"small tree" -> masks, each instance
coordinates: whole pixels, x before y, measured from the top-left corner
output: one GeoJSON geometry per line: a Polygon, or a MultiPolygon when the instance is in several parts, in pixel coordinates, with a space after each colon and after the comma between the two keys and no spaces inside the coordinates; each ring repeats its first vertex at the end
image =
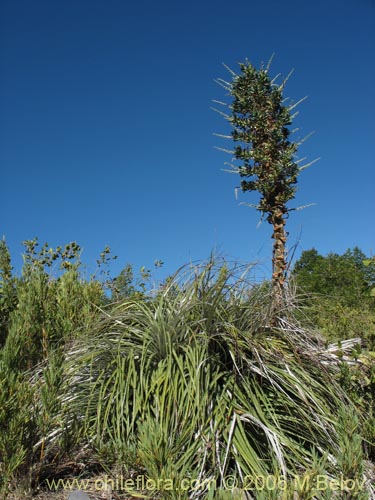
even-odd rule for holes
{"type": "Polygon", "coordinates": [[[232,75],[232,83],[220,79],[216,81],[229,92],[234,101],[230,104],[222,103],[230,109],[230,114],[223,113],[233,128],[231,136],[221,136],[233,138],[235,145],[234,151],[229,151],[241,165],[231,164],[232,170],[240,175],[242,192],[257,191],[262,195],[256,207],[273,227],[273,269],[272,278],[275,294],[275,304],[281,305],[287,269],[286,242],[288,234],[285,229],[286,219],[291,209],[286,204],[295,197],[297,178],[300,171],[308,165],[300,168],[294,158],[299,144],[288,140],[291,132],[288,127],[292,121],[292,109],[298,104],[284,105],[283,92],[287,79],[279,85],[272,81],[268,73],[269,67],[258,70],[248,62],[239,65],[242,72],[238,75],[228,68],[232,75]]]}

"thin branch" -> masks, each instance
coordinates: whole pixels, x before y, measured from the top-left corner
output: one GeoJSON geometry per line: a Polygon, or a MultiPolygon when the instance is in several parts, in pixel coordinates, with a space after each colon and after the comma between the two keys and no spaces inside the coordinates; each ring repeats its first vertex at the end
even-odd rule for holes
{"type": "Polygon", "coordinates": [[[212,102],[216,103],[217,104],[223,105],[223,106],[227,107],[231,106],[229,104],[218,100],[213,99],[212,102]]]}
{"type": "Polygon", "coordinates": [[[227,135],[216,133],[211,134],[214,135],[214,136],[226,139],[232,139],[232,136],[231,135],[227,135]]]}
{"type": "Polygon", "coordinates": [[[301,172],[306,169],[308,168],[315,163],[321,159],[320,157],[317,158],[307,164],[300,167],[299,166],[299,171],[301,172]]]}
{"type": "Polygon", "coordinates": [[[259,205],[256,205],[244,202],[241,202],[240,205],[244,205],[249,207],[254,208],[258,210],[262,210],[261,209],[259,205]]]}
{"type": "Polygon", "coordinates": [[[239,167],[237,170],[233,169],[234,170],[225,169],[221,169],[221,171],[232,174],[238,174],[239,172],[239,167]]]}
{"type": "Polygon", "coordinates": [[[293,208],[289,208],[288,211],[299,211],[306,208],[313,206],[317,205],[315,204],[317,203],[309,203],[311,204],[304,205],[297,207],[293,208]]]}
{"type": "Polygon", "coordinates": [[[228,120],[231,118],[230,115],[227,114],[217,109],[217,108],[212,107],[210,108],[219,114],[223,116],[228,120]]]}
{"type": "Polygon", "coordinates": [[[215,82],[225,88],[225,89],[230,91],[232,88],[232,84],[229,82],[228,82],[221,78],[218,78],[214,80],[215,82]]]}
{"type": "Polygon", "coordinates": [[[275,53],[272,53],[272,54],[268,62],[266,67],[266,71],[268,72],[270,68],[275,55],[275,53]]]}
{"type": "Polygon", "coordinates": [[[291,121],[296,117],[298,116],[299,112],[300,111],[296,111],[290,118],[291,121]]]}
{"type": "Polygon", "coordinates": [[[272,79],[271,84],[272,85],[276,85],[275,82],[281,75],[281,73],[279,73],[272,79]]]}
{"type": "Polygon", "coordinates": [[[308,139],[313,135],[314,135],[315,131],[313,131],[308,134],[296,144],[299,146],[301,145],[308,139]]]}
{"type": "Polygon", "coordinates": [[[230,93],[231,92],[231,88],[227,86],[224,85],[216,79],[214,79],[214,82],[222,87],[230,93]]]}
{"type": "Polygon", "coordinates": [[[233,75],[231,76],[238,76],[231,68],[224,63],[221,64],[233,75]]]}
{"type": "Polygon", "coordinates": [[[296,164],[300,163],[308,158],[306,157],[302,157],[304,158],[301,158],[295,161],[296,164]]]}
{"type": "Polygon", "coordinates": [[[283,91],[287,82],[293,73],[294,71],[294,69],[292,69],[283,81],[279,87],[279,90],[282,91],[283,91]]]}
{"type": "Polygon", "coordinates": [[[226,162],[224,162],[224,166],[225,165],[231,168],[231,170],[227,169],[220,169],[223,171],[229,173],[234,173],[238,174],[240,171],[240,167],[237,166],[232,163],[226,162]]]}
{"type": "Polygon", "coordinates": [[[234,153],[234,151],[228,150],[227,149],[215,146],[213,147],[218,150],[226,153],[231,154],[233,155],[234,153]]]}
{"type": "Polygon", "coordinates": [[[293,104],[289,107],[288,108],[289,112],[290,111],[297,107],[297,106],[308,98],[308,96],[306,96],[300,99],[300,100],[293,104]]]}
{"type": "Polygon", "coordinates": [[[262,212],[262,214],[259,221],[258,222],[256,226],[256,229],[260,229],[259,228],[263,222],[264,220],[264,215],[262,212]]]}

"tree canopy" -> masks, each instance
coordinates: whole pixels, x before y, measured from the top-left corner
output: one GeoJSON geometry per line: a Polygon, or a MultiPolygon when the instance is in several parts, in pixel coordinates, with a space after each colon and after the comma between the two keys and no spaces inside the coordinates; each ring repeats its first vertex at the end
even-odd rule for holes
{"type": "Polygon", "coordinates": [[[301,289],[309,293],[338,298],[346,305],[352,307],[363,307],[363,303],[371,299],[370,295],[375,282],[375,263],[366,266],[367,257],[357,246],[353,249],[349,249],[342,255],[335,253],[330,253],[326,256],[320,255],[315,248],[303,252],[300,258],[296,263],[292,273],[301,289]]]}

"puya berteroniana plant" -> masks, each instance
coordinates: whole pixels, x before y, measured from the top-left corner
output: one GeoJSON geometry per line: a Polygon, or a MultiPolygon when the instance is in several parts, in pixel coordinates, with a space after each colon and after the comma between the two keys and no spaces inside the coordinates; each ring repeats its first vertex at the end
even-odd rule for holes
{"type": "Polygon", "coordinates": [[[288,268],[286,246],[288,233],[285,228],[286,221],[292,208],[287,205],[295,197],[297,180],[300,172],[312,163],[301,166],[296,158],[297,147],[304,141],[294,142],[290,139],[292,120],[297,113],[293,111],[303,99],[295,103],[287,104],[283,94],[286,83],[290,75],[279,84],[269,74],[270,61],[267,66],[257,69],[247,61],[240,64],[240,74],[236,73],[227,67],[233,79],[229,82],[220,78],[215,81],[224,88],[232,99],[230,103],[213,101],[228,108],[230,112],[223,112],[214,108],[227,119],[232,128],[231,135],[214,134],[221,137],[232,139],[235,144],[233,151],[224,150],[232,155],[232,161],[228,164],[231,172],[238,173],[242,179],[240,187],[243,192],[256,191],[260,194],[260,201],[252,206],[257,209],[273,228],[272,280],[274,292],[274,304],[276,309],[280,309],[283,301],[283,292],[288,268]]]}

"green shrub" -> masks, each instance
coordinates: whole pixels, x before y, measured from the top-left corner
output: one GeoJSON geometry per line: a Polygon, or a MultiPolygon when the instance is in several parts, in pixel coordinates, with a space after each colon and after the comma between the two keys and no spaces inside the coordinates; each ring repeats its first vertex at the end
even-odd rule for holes
{"type": "Polygon", "coordinates": [[[104,295],[103,284],[94,278],[87,281],[82,278],[79,271],[80,263],[79,257],[80,249],[74,242],[54,250],[45,243],[39,251],[37,240],[25,242],[26,250],[21,278],[12,274],[9,252],[4,241],[0,247],[0,310],[1,314],[0,373],[0,468],[3,488],[13,479],[33,467],[35,476],[45,460],[44,438],[60,421],[56,420],[60,408],[59,393],[63,374],[64,350],[74,337],[90,330],[90,325],[97,321],[104,295]]]}
{"type": "Polygon", "coordinates": [[[358,337],[362,338],[366,347],[370,350],[375,350],[375,309],[371,310],[365,303],[362,308],[352,308],[338,300],[340,299],[320,296],[314,296],[309,299],[303,310],[303,318],[300,314],[301,321],[304,317],[306,323],[319,330],[328,342],[333,342],[358,337]]]}
{"type": "Polygon", "coordinates": [[[33,407],[36,394],[34,389],[26,378],[21,374],[16,374],[12,371],[5,369],[4,365],[0,362],[0,492],[5,490],[9,481],[14,478],[16,474],[22,472],[26,473],[30,462],[30,458],[32,453],[30,443],[34,441],[35,424],[33,407]]]}
{"type": "Polygon", "coordinates": [[[26,250],[22,272],[22,277],[14,279],[14,287],[16,307],[9,313],[7,323],[8,329],[2,355],[4,362],[13,369],[22,371],[31,368],[47,357],[50,351],[62,346],[83,328],[87,330],[98,314],[98,306],[103,303],[104,292],[102,284],[94,279],[86,281],[81,277],[79,272],[80,262],[79,257],[80,247],[74,243],[66,245],[64,249],[60,247],[55,251],[46,244],[38,251],[37,239],[25,242],[26,250]],[[54,277],[54,266],[59,264],[60,272],[54,277]]]}

